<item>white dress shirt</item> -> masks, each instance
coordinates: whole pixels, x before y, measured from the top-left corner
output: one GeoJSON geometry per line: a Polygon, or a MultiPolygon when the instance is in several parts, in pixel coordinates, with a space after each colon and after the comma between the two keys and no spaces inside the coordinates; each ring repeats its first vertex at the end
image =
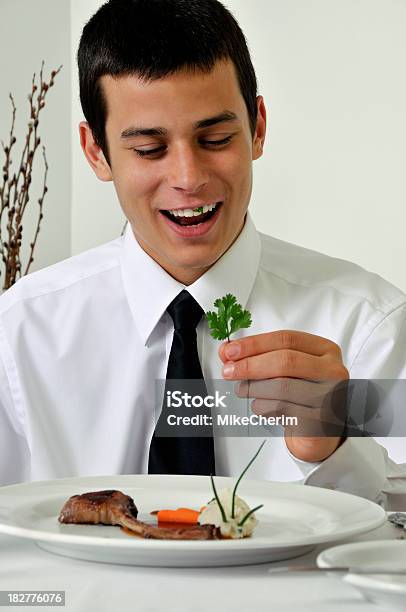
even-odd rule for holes
{"type": "MultiPolygon", "coordinates": [[[[165,378],[174,327],[165,308],[185,286],[175,280],[140,248],[129,225],[123,237],[25,277],[0,297],[0,484],[84,475],[147,473],[149,443],[154,429],[155,380],[165,378]]],[[[341,347],[343,360],[352,378],[406,378],[406,295],[380,277],[352,264],[258,233],[249,214],[242,232],[230,249],[203,276],[187,288],[205,311],[212,309],[215,299],[231,292],[252,314],[253,326],[237,333],[237,337],[283,329],[304,331],[330,339],[341,347]]],[[[271,437],[250,470],[249,477],[286,481],[297,481],[351,492],[393,506],[406,491],[406,466],[393,463],[383,445],[391,447],[395,439],[380,440],[382,445],[371,438],[348,438],[330,457],[316,465],[297,460],[288,452],[283,437],[271,437]]],[[[215,439],[216,474],[237,476],[258,448],[258,438],[219,437],[215,439]]],[[[217,340],[211,338],[205,318],[198,325],[198,350],[205,379],[222,379],[217,340]]]]}

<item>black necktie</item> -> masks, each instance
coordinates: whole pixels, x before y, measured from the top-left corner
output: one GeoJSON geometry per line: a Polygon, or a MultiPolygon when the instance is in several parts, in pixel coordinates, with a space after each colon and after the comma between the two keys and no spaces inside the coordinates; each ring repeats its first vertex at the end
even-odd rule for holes
{"type": "MultiPolygon", "coordinates": [[[[195,428],[191,429],[193,437],[165,437],[158,434],[169,430],[164,420],[175,410],[166,406],[166,395],[171,390],[178,390],[183,392],[192,390],[200,395],[205,396],[207,392],[198,355],[196,328],[204,312],[197,302],[187,291],[183,289],[166,309],[174,322],[174,335],[168,363],[163,405],[162,410],[151,441],[149,456],[148,472],[154,474],[193,474],[204,475],[215,474],[214,445],[211,425],[204,428],[205,436],[195,435],[204,430],[195,428]],[[187,379],[193,379],[193,387],[188,384],[187,379]]],[[[210,416],[210,410],[203,405],[201,408],[184,408],[177,414],[190,415],[197,414],[210,416]]]]}

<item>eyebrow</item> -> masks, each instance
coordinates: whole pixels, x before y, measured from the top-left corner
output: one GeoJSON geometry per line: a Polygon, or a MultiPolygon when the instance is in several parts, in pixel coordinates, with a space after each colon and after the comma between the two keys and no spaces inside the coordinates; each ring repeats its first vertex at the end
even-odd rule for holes
{"type": "MultiPolygon", "coordinates": [[[[130,126],[132,127],[127,128],[121,133],[120,140],[125,140],[137,137],[138,136],[160,136],[165,135],[169,132],[165,128],[159,127],[147,128],[130,126]]],[[[240,121],[239,117],[234,112],[226,110],[215,116],[197,121],[193,126],[193,130],[197,130],[215,125],[219,123],[240,121]]]]}

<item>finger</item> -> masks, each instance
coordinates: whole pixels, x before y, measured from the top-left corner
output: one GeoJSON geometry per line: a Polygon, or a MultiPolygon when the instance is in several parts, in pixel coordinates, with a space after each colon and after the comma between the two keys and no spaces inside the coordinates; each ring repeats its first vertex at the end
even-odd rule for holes
{"type": "Polygon", "coordinates": [[[253,398],[272,399],[315,408],[321,408],[329,403],[333,403],[333,399],[341,390],[344,385],[347,391],[347,381],[332,381],[318,382],[286,377],[260,380],[249,380],[241,381],[236,385],[235,390],[236,395],[241,398],[253,398]]]}
{"type": "Polygon", "coordinates": [[[294,350],[304,352],[316,356],[321,356],[329,353],[337,356],[341,358],[341,349],[336,343],[323,337],[305,332],[290,330],[279,330],[277,331],[254,335],[224,343],[219,347],[219,354],[220,358],[223,362],[231,360],[235,361],[248,356],[252,356],[271,351],[285,350],[294,350]]]}
{"type": "Polygon", "coordinates": [[[253,413],[260,417],[267,419],[269,426],[281,426],[292,431],[294,436],[307,436],[305,435],[319,436],[324,434],[323,422],[320,419],[319,410],[275,400],[259,400],[257,399],[252,402],[251,409],[253,413]]]}
{"type": "Polygon", "coordinates": [[[293,431],[295,436],[341,436],[345,427],[345,419],[338,418],[329,411],[275,400],[256,399],[252,402],[251,407],[252,412],[258,416],[264,417],[273,421],[268,425],[279,425],[293,431]]]}
{"type": "Polygon", "coordinates": [[[254,414],[264,416],[283,416],[281,415],[297,417],[298,420],[305,419],[310,419],[313,421],[320,421],[320,411],[311,407],[301,406],[287,402],[275,400],[259,399],[255,399],[251,404],[251,409],[254,414]]]}
{"type": "Polygon", "coordinates": [[[288,377],[312,380],[340,380],[348,378],[348,372],[340,360],[328,356],[318,357],[298,351],[290,350],[280,350],[247,357],[235,362],[226,362],[223,367],[223,375],[225,379],[234,380],[245,380],[249,379],[256,380],[271,378],[288,377]]]}

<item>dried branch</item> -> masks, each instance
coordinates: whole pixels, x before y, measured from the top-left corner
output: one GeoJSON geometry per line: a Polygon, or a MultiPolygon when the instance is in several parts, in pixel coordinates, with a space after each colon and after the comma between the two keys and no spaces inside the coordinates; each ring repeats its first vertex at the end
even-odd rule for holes
{"type": "Polygon", "coordinates": [[[24,274],[25,275],[27,274],[31,265],[34,260],[33,255],[37,240],[40,229],[41,222],[43,218],[42,207],[43,209],[43,202],[45,195],[48,190],[46,183],[47,174],[48,170],[48,166],[45,153],[45,148],[43,145],[42,149],[45,167],[42,196],[38,200],[39,208],[39,212],[37,224],[35,233],[33,241],[30,244],[31,249],[28,262],[24,274]]]}
{"type": "MultiPolygon", "coordinates": [[[[12,104],[12,119],[9,137],[9,142],[7,146],[2,142],[5,159],[3,167],[3,182],[0,188],[0,252],[4,269],[4,277],[3,290],[11,287],[22,274],[22,266],[20,254],[23,236],[23,217],[30,199],[30,190],[35,154],[41,140],[37,133],[38,129],[40,112],[45,106],[45,98],[48,91],[54,84],[54,79],[62,67],[52,71],[49,82],[45,82],[43,78],[44,61],[42,61],[39,79],[39,87],[37,86],[35,72],[32,80],[31,91],[28,97],[30,108],[30,117],[28,123],[28,131],[17,172],[11,174],[12,159],[11,155],[12,149],[16,141],[14,134],[15,119],[17,110],[11,92],[9,96],[12,104]]],[[[34,259],[33,255],[41,225],[43,217],[43,203],[45,195],[48,190],[46,183],[48,168],[45,152],[45,147],[42,147],[45,167],[43,189],[42,194],[38,201],[39,207],[38,219],[33,240],[30,244],[31,250],[24,274],[27,274],[34,259]]]]}

